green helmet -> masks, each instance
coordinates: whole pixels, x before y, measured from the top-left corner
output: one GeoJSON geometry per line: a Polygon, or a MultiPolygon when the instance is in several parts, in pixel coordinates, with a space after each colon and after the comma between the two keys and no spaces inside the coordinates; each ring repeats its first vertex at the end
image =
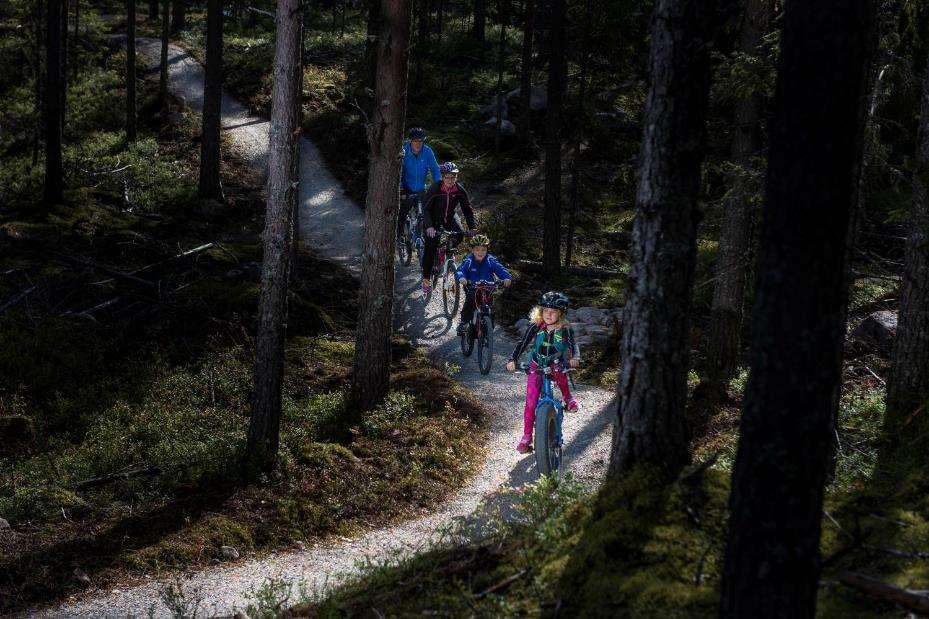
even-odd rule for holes
{"type": "Polygon", "coordinates": [[[488,236],[484,234],[477,234],[470,239],[470,247],[474,248],[478,246],[489,246],[490,242],[488,236]]]}

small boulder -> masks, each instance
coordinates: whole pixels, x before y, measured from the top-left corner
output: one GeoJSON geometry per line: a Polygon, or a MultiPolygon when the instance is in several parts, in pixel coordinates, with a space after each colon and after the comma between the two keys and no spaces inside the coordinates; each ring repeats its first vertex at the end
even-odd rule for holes
{"type": "MultiPolygon", "coordinates": [[[[496,101],[493,101],[487,105],[486,105],[479,110],[479,116],[484,117],[491,116],[495,117],[497,112],[497,105],[496,101]]],[[[504,101],[502,108],[502,119],[509,119],[509,112],[508,105],[504,101]]]]}
{"type": "Polygon", "coordinates": [[[10,529],[10,525],[8,521],[0,516],[0,530],[6,530],[10,529]]]}
{"type": "Polygon", "coordinates": [[[881,310],[872,313],[864,319],[852,333],[853,337],[871,344],[883,351],[887,352],[892,348],[897,330],[897,312],[889,310],[881,310]]]}
{"type": "MultiPolygon", "coordinates": [[[[532,86],[530,90],[530,95],[529,106],[531,111],[542,111],[547,109],[548,100],[546,87],[540,86],[532,86]]],[[[507,100],[511,100],[520,96],[520,87],[507,92],[507,100]]]]}
{"type": "Polygon", "coordinates": [[[523,318],[518,320],[513,325],[515,329],[521,333],[527,329],[529,325],[529,318],[523,318]]]}
{"type": "Polygon", "coordinates": [[[74,581],[83,588],[88,588],[91,584],[91,580],[89,576],[82,569],[78,567],[73,570],[72,576],[74,581]]]}
{"type": "MultiPolygon", "coordinates": [[[[516,127],[511,121],[504,119],[501,123],[500,129],[501,135],[511,137],[516,135],[516,127]]],[[[496,131],[496,126],[497,120],[495,116],[483,123],[484,126],[492,131],[496,131]]]]}
{"type": "Polygon", "coordinates": [[[602,318],[607,312],[598,308],[590,307],[581,307],[576,310],[576,315],[579,322],[599,324],[602,318]]]}
{"type": "Polygon", "coordinates": [[[220,552],[221,556],[224,561],[233,561],[238,560],[240,555],[236,548],[226,545],[220,546],[220,552]]]}
{"type": "Polygon", "coordinates": [[[587,336],[595,343],[600,344],[604,344],[610,341],[614,334],[612,329],[608,327],[597,325],[588,325],[586,331],[587,336]]]}

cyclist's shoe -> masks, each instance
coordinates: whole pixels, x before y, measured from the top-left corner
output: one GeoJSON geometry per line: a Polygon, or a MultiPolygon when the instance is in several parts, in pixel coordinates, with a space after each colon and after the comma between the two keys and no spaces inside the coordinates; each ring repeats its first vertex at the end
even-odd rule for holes
{"type": "Polygon", "coordinates": [[[532,437],[528,435],[524,435],[521,440],[516,447],[516,449],[519,453],[524,454],[532,451],[532,437]]]}
{"type": "Polygon", "coordinates": [[[577,412],[579,408],[578,402],[572,397],[566,404],[567,410],[571,412],[577,412]]]}

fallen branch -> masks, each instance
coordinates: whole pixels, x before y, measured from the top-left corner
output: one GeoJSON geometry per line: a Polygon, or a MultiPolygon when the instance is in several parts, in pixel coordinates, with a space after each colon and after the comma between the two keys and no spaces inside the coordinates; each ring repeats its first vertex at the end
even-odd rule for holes
{"type": "MultiPolygon", "coordinates": [[[[625,277],[625,274],[617,270],[598,267],[590,267],[572,266],[570,267],[562,267],[562,272],[566,272],[570,274],[589,277],[625,277]]],[[[532,272],[541,272],[543,268],[541,262],[525,260],[517,260],[517,266],[521,269],[532,272]]]]}
{"type": "Polygon", "coordinates": [[[849,572],[844,572],[839,577],[839,581],[851,588],[855,589],[876,600],[894,603],[906,609],[922,615],[929,615],[929,596],[900,588],[860,574],[849,572]]]}
{"type": "Polygon", "coordinates": [[[126,480],[131,478],[155,475],[160,473],[160,468],[156,466],[149,466],[147,467],[105,475],[100,477],[84,480],[71,486],[71,490],[84,490],[105,485],[118,480],[126,480]]]}
{"type": "Polygon", "coordinates": [[[509,586],[520,578],[525,574],[525,570],[520,570],[520,571],[487,589],[475,596],[479,598],[501,590],[509,586]]]}
{"type": "Polygon", "coordinates": [[[0,306],[0,314],[8,309],[13,307],[19,303],[23,300],[37,288],[34,285],[26,289],[21,292],[16,296],[2,306],[0,306]]]}
{"type": "Polygon", "coordinates": [[[158,285],[154,282],[101,265],[85,258],[76,257],[64,254],[54,252],[51,254],[61,259],[70,263],[91,268],[114,277],[143,287],[147,289],[158,289],[158,285]]]}
{"type": "Polygon", "coordinates": [[[929,559],[929,552],[917,551],[911,552],[893,548],[886,548],[867,545],[863,548],[870,550],[902,558],[923,559],[929,559]]]}

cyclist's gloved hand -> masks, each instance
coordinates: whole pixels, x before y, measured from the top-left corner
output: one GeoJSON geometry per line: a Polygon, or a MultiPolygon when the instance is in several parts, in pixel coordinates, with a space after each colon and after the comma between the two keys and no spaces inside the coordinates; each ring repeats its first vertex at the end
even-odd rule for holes
{"type": "Polygon", "coordinates": [[[572,368],[577,368],[580,364],[577,358],[572,358],[568,361],[568,365],[572,368]]]}
{"type": "Polygon", "coordinates": [[[510,286],[512,283],[512,279],[504,279],[503,281],[502,279],[502,284],[505,288],[510,286]]]}
{"type": "Polygon", "coordinates": [[[459,283],[462,285],[468,285],[469,283],[468,279],[463,277],[459,279],[459,283]]]}
{"type": "Polygon", "coordinates": [[[511,360],[507,363],[506,367],[507,371],[511,372],[512,373],[516,371],[516,366],[515,362],[511,360]]]}
{"type": "Polygon", "coordinates": [[[436,232],[435,228],[431,227],[429,227],[426,231],[427,235],[431,238],[433,238],[436,236],[436,232]]]}

